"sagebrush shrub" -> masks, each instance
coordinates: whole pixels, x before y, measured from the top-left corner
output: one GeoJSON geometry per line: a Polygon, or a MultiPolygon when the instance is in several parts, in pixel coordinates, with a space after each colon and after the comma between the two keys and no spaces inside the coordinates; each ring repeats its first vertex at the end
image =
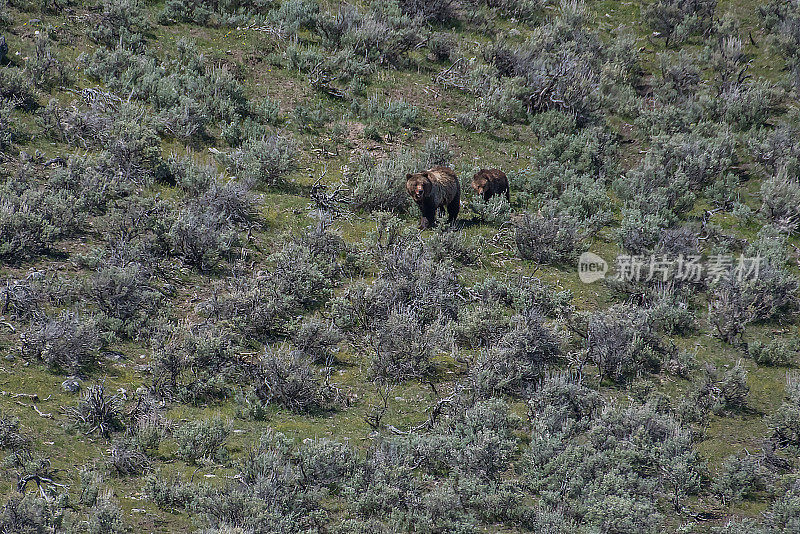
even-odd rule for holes
{"type": "Polygon", "coordinates": [[[374,352],[371,364],[371,372],[381,380],[400,381],[413,378],[430,379],[435,371],[434,358],[441,350],[446,350],[451,342],[449,333],[445,329],[442,320],[426,324],[413,308],[401,307],[390,312],[386,319],[380,322],[371,333],[372,344],[374,352]]]}
{"type": "Polygon", "coordinates": [[[163,396],[178,398],[184,402],[197,403],[205,400],[225,397],[227,392],[226,384],[235,377],[236,359],[234,340],[228,332],[201,324],[190,328],[179,327],[174,329],[167,339],[156,342],[153,353],[153,361],[154,389],[163,396]]]}
{"type": "Polygon", "coordinates": [[[8,66],[0,68],[0,96],[10,100],[17,107],[28,110],[33,109],[37,106],[36,93],[30,76],[20,69],[8,66]]]}
{"type": "Polygon", "coordinates": [[[99,21],[89,32],[90,37],[98,43],[110,48],[120,43],[137,48],[143,45],[143,34],[149,27],[145,7],[139,0],[104,0],[99,21]]]}
{"type": "Polygon", "coordinates": [[[725,90],[717,97],[710,98],[707,106],[710,119],[724,121],[738,131],[746,130],[766,124],[780,104],[784,97],[784,92],[778,87],[765,80],[760,80],[733,85],[725,90]]]}
{"type": "Polygon", "coordinates": [[[418,129],[420,125],[420,116],[418,108],[402,101],[389,101],[381,102],[376,95],[368,98],[364,105],[354,101],[353,107],[353,111],[363,118],[370,121],[376,122],[391,133],[397,133],[401,128],[412,129],[418,129]]]}
{"type": "Polygon", "coordinates": [[[107,461],[108,464],[116,474],[123,476],[139,475],[149,466],[150,460],[141,449],[137,441],[126,437],[114,438],[107,461]]]}
{"type": "Polygon", "coordinates": [[[647,372],[656,372],[660,369],[663,357],[669,351],[656,333],[653,319],[647,311],[636,307],[621,305],[615,305],[608,309],[592,314],[589,324],[588,335],[588,359],[596,364],[602,377],[608,377],[617,382],[626,380],[647,372]]]}
{"type": "Polygon", "coordinates": [[[679,292],[671,288],[663,288],[657,291],[656,295],[650,303],[648,312],[653,321],[654,326],[665,334],[689,334],[696,328],[696,320],[693,312],[689,307],[689,297],[686,291],[679,292]]]}
{"type": "Polygon", "coordinates": [[[100,331],[96,320],[92,317],[86,318],[74,312],[66,311],[57,316],[36,316],[31,322],[29,329],[22,337],[22,352],[26,355],[31,355],[39,359],[53,369],[61,372],[75,373],[93,364],[101,346],[100,331]]]}
{"type": "Polygon", "coordinates": [[[435,230],[425,242],[423,246],[423,251],[433,262],[442,262],[450,260],[465,265],[472,265],[478,263],[480,256],[482,240],[477,240],[477,243],[470,240],[462,233],[443,227],[435,230]]]}
{"type": "Polygon", "coordinates": [[[5,415],[0,412],[0,449],[6,450],[12,452],[20,450],[30,445],[30,438],[21,432],[19,419],[5,415]]]}
{"type": "Polygon", "coordinates": [[[710,413],[720,414],[725,412],[746,409],[749,390],[747,383],[747,373],[738,361],[737,364],[726,372],[722,373],[713,365],[706,365],[701,376],[695,381],[689,394],[684,401],[683,411],[685,420],[702,420],[710,413]]]}
{"type": "Polygon", "coordinates": [[[497,480],[505,470],[516,446],[512,433],[517,423],[506,402],[500,399],[493,398],[488,400],[458,402],[448,409],[437,422],[431,434],[420,439],[416,446],[417,451],[431,467],[436,468],[441,466],[462,476],[475,477],[482,481],[497,480]]]}
{"type": "Polygon", "coordinates": [[[476,306],[468,308],[462,312],[456,330],[458,339],[472,347],[483,347],[487,348],[498,341],[508,330],[510,326],[510,321],[502,305],[497,302],[480,302],[476,306]]]}
{"type": "Polygon", "coordinates": [[[467,208],[483,222],[494,224],[502,224],[510,220],[511,214],[511,207],[508,201],[502,195],[496,195],[487,202],[481,196],[475,195],[470,199],[467,208]]]}
{"type": "Polygon", "coordinates": [[[456,40],[452,33],[446,32],[433,32],[428,39],[427,46],[434,59],[441,61],[449,60],[454,54],[456,47],[456,40]]]}
{"type": "Polygon", "coordinates": [[[84,227],[85,215],[77,210],[75,197],[68,191],[42,188],[28,179],[14,180],[10,179],[0,186],[0,257],[12,261],[23,260],[47,252],[59,240],[77,233],[84,227]]]}
{"type": "Polygon", "coordinates": [[[590,419],[586,433],[581,425],[569,425],[549,431],[541,420],[535,419],[531,442],[524,455],[522,467],[523,480],[531,491],[540,497],[545,505],[559,504],[581,523],[593,525],[601,531],[640,532],[656,529],[660,516],[657,504],[660,498],[669,498],[677,510],[685,496],[700,492],[701,464],[693,445],[692,434],[669,415],[658,412],[653,405],[635,405],[605,409],[598,417],[590,419]],[[630,439],[636,442],[636,460],[631,457],[630,439]],[[639,469],[641,460],[654,469],[639,469]],[[568,473],[586,473],[579,480],[568,473]]]}
{"type": "Polygon", "coordinates": [[[782,319],[796,313],[798,304],[797,295],[800,284],[796,279],[782,270],[767,264],[761,264],[757,277],[740,280],[735,276],[723,279],[715,286],[709,300],[709,320],[720,337],[728,343],[736,341],[743,332],[747,324],[754,322],[767,322],[782,319]]]}
{"type": "Polygon", "coordinates": [[[380,161],[376,161],[367,155],[362,155],[356,158],[352,158],[344,172],[345,183],[351,188],[352,209],[363,211],[392,211],[402,213],[407,212],[411,204],[409,197],[405,189],[405,175],[419,171],[416,159],[410,152],[402,152],[380,161]]]}
{"type": "Polygon", "coordinates": [[[47,105],[37,111],[38,118],[47,134],[55,140],[64,142],[85,148],[99,146],[108,141],[113,127],[113,118],[107,113],[104,104],[97,102],[91,106],[85,106],[74,100],[69,107],[63,107],[55,98],[49,100],[47,105]]]}
{"type": "Polygon", "coordinates": [[[706,32],[710,29],[712,20],[717,4],[717,0],[700,0],[689,2],[684,2],[680,0],[657,0],[647,6],[642,12],[643,19],[656,32],[665,39],[667,45],[683,42],[694,34],[706,32]]]}
{"type": "Polygon", "coordinates": [[[12,100],[7,98],[0,98],[0,150],[5,150],[9,148],[14,140],[19,137],[19,133],[16,122],[12,115],[14,104],[12,100]]]}
{"type": "Polygon", "coordinates": [[[177,456],[187,462],[193,464],[201,460],[207,461],[211,460],[221,461],[227,458],[226,442],[231,431],[231,423],[219,417],[214,418],[187,422],[176,428],[173,434],[178,444],[177,456]]]}
{"type": "Polygon", "coordinates": [[[338,389],[330,384],[327,376],[321,371],[313,367],[310,358],[297,351],[288,350],[284,346],[266,349],[259,362],[255,375],[254,389],[256,394],[263,404],[278,403],[295,412],[314,412],[334,409],[344,401],[338,389]]]}
{"type": "Polygon", "coordinates": [[[338,351],[338,345],[344,338],[343,334],[333,323],[316,318],[310,318],[299,325],[293,332],[291,338],[292,342],[297,349],[317,363],[323,363],[329,361],[338,351]]]}
{"type": "Polygon", "coordinates": [[[242,180],[262,186],[274,186],[281,185],[286,175],[295,170],[297,166],[295,145],[291,140],[284,137],[274,135],[270,137],[250,139],[246,140],[241,147],[224,157],[233,172],[242,180]]]}
{"type": "Polygon", "coordinates": [[[158,23],[168,25],[183,22],[212,26],[223,25],[234,26],[248,21],[254,16],[266,14],[271,4],[260,0],[253,2],[241,2],[237,0],[166,0],[163,11],[158,14],[158,23]]]}
{"type": "Polygon", "coordinates": [[[215,269],[222,261],[232,259],[235,250],[241,243],[237,229],[225,215],[200,201],[196,201],[188,204],[177,213],[169,234],[173,254],[200,271],[207,271],[215,269]]]}
{"type": "Polygon", "coordinates": [[[774,226],[784,232],[791,233],[795,232],[800,222],[800,212],[798,208],[800,201],[800,183],[788,176],[783,168],[779,173],[766,179],[762,184],[761,189],[762,203],[761,210],[771,221],[774,226]]]}
{"type": "Polygon", "coordinates": [[[90,509],[88,525],[88,534],[122,534],[126,531],[122,517],[122,510],[117,502],[112,498],[110,494],[103,494],[90,509]]]}
{"type": "Polygon", "coordinates": [[[748,454],[742,457],[730,456],[723,463],[721,472],[713,481],[713,491],[726,504],[732,504],[740,502],[747,497],[751,497],[757,492],[766,488],[768,476],[766,469],[756,457],[748,454]]]}
{"type": "Polygon", "coordinates": [[[453,0],[434,0],[430,1],[420,0],[400,0],[398,4],[403,13],[415,19],[420,19],[425,22],[448,22],[455,17],[455,6],[453,0]]]}
{"type": "Polygon", "coordinates": [[[137,262],[120,265],[108,265],[97,270],[89,280],[87,290],[88,296],[99,308],[102,313],[101,317],[105,327],[125,337],[133,339],[137,337],[145,326],[152,323],[164,300],[163,295],[152,285],[150,275],[145,266],[137,262]]]}
{"type": "Polygon", "coordinates": [[[747,355],[760,365],[777,366],[793,366],[797,361],[797,357],[800,352],[800,342],[794,339],[781,338],[777,338],[768,342],[756,341],[748,343],[747,348],[747,355]]]}
{"type": "Polygon", "coordinates": [[[25,68],[31,75],[34,83],[37,87],[45,89],[50,89],[56,86],[61,86],[66,85],[70,78],[67,70],[63,63],[57,59],[54,55],[48,39],[45,35],[40,35],[36,42],[36,48],[34,54],[26,61],[25,68]]]}
{"type": "Polygon", "coordinates": [[[135,191],[140,190],[140,185],[127,178],[102,154],[98,159],[91,158],[71,157],[67,162],[66,166],[56,169],[51,175],[48,183],[51,188],[69,193],[74,199],[75,209],[93,215],[104,214],[111,202],[127,197],[135,191]]]}
{"type": "Polygon", "coordinates": [[[572,262],[582,250],[583,233],[574,218],[566,215],[560,215],[548,217],[538,214],[524,214],[514,220],[515,232],[514,236],[516,247],[521,258],[533,260],[538,263],[551,263],[564,264],[572,262]]]}
{"type": "Polygon", "coordinates": [[[559,372],[551,372],[546,374],[538,384],[534,393],[529,399],[528,404],[536,418],[540,419],[550,432],[564,432],[568,434],[587,429],[592,419],[598,412],[603,404],[599,394],[582,383],[581,377],[567,373],[559,372]]]}
{"type": "Polygon", "coordinates": [[[458,295],[460,291],[457,273],[451,261],[433,261],[423,248],[414,243],[400,239],[382,250],[377,260],[379,268],[378,276],[371,285],[360,283],[350,285],[334,303],[334,319],[339,327],[369,329],[383,321],[393,312],[407,308],[424,324],[432,324],[443,318],[448,321],[458,317],[458,295]]]}
{"type": "Polygon", "coordinates": [[[494,345],[480,354],[470,369],[468,379],[471,386],[482,395],[488,397],[501,393],[520,395],[528,393],[551,365],[559,359],[561,352],[556,336],[544,323],[543,317],[534,307],[511,318],[509,328],[494,345]]]}
{"type": "Polygon", "coordinates": [[[782,448],[790,447],[795,448],[800,447],[800,377],[795,371],[786,374],[786,392],[784,401],[778,409],[766,418],[766,422],[771,434],[771,439],[776,446],[782,448]]]}
{"type": "MultiPolygon", "coordinates": [[[[293,241],[285,244],[283,248],[269,257],[267,263],[269,270],[246,274],[238,273],[226,282],[226,291],[215,294],[210,303],[210,312],[216,316],[231,322],[234,327],[246,337],[257,341],[288,333],[291,320],[295,314],[305,309],[312,309],[327,300],[342,274],[338,251],[334,246],[333,251],[315,250],[305,243],[293,241]]],[[[330,233],[324,232],[317,244],[337,241],[330,233]]]]}

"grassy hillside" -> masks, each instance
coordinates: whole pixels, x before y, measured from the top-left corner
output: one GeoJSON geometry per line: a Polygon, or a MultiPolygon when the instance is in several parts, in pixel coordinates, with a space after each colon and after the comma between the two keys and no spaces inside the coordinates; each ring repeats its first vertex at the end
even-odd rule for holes
{"type": "Polygon", "coordinates": [[[800,187],[800,3],[731,1],[378,0],[350,4],[311,0],[241,2],[12,0],[0,6],[0,30],[7,47],[0,71],[0,399],[0,532],[371,532],[800,533],[800,338],[798,334],[800,187]],[[405,190],[405,176],[436,165],[450,166],[461,180],[461,211],[455,224],[419,231],[419,210],[405,190]],[[510,178],[511,200],[475,196],[469,181],[480,168],[500,168],[510,178]],[[588,285],[578,278],[578,257],[589,250],[611,265],[606,278],[588,285]],[[640,262],[641,278],[618,277],[631,257],[640,262]],[[692,257],[705,269],[696,279],[677,268],[692,257]],[[758,271],[737,271],[739,260],[758,258],[758,271]],[[650,272],[651,261],[667,260],[668,270],[650,272]]]}

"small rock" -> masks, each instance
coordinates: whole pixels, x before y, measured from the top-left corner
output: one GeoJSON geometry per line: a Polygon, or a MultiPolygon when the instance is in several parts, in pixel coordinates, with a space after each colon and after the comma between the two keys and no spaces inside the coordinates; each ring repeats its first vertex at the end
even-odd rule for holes
{"type": "Polygon", "coordinates": [[[8,353],[10,354],[5,355],[5,360],[12,362],[16,359],[15,355],[12,353],[8,353]]]}
{"type": "Polygon", "coordinates": [[[63,390],[70,393],[77,393],[80,389],[80,379],[76,377],[72,376],[64,380],[61,385],[63,390]]]}
{"type": "Polygon", "coordinates": [[[114,351],[108,350],[110,351],[104,351],[103,355],[108,359],[115,362],[119,362],[125,360],[125,356],[122,352],[114,351]]]}

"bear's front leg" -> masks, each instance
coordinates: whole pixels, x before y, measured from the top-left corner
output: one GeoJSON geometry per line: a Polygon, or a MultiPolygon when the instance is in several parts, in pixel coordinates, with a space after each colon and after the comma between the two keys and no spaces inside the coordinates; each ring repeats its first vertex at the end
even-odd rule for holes
{"type": "Polygon", "coordinates": [[[420,206],[421,211],[422,215],[420,222],[420,229],[425,230],[423,229],[431,228],[436,226],[436,208],[430,202],[426,202],[420,206]]]}

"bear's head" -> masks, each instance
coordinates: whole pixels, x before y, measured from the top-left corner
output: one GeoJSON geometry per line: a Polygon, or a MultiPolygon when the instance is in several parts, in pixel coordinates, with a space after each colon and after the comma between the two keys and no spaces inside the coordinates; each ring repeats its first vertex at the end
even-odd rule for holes
{"type": "Polygon", "coordinates": [[[428,171],[418,172],[420,173],[408,174],[406,176],[406,188],[410,196],[417,202],[419,202],[431,193],[432,183],[428,171]]]}
{"type": "Polygon", "coordinates": [[[485,172],[480,172],[475,174],[471,181],[471,186],[475,192],[479,195],[483,195],[487,190],[489,186],[489,180],[485,172]]]}

